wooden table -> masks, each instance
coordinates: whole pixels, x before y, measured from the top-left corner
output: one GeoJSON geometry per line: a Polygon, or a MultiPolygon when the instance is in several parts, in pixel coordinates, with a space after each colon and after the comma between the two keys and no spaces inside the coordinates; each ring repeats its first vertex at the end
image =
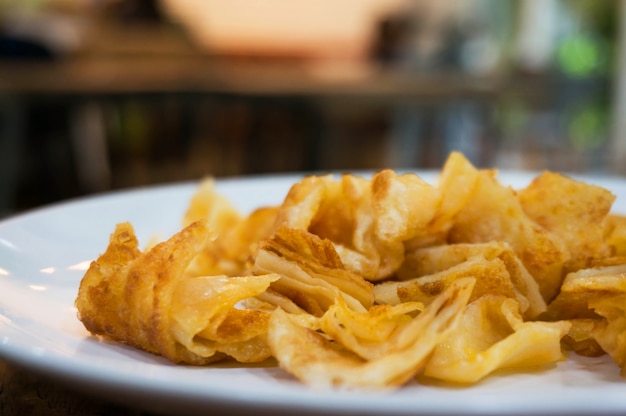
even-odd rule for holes
{"type": "Polygon", "coordinates": [[[50,377],[41,375],[0,360],[0,415],[5,416],[123,416],[148,416],[152,414],[119,404],[99,397],[95,397],[75,390],[61,382],[50,377]]]}

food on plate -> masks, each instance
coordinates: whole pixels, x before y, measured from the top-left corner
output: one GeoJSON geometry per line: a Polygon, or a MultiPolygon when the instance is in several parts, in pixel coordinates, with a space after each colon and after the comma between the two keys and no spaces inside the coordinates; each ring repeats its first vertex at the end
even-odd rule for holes
{"type": "Polygon", "coordinates": [[[626,255],[626,216],[611,213],[605,218],[604,225],[604,237],[611,251],[614,256],[621,256],[626,255]]]}
{"type": "MultiPolygon", "coordinates": [[[[384,388],[402,385],[413,377],[424,365],[435,347],[445,340],[458,327],[462,309],[467,303],[473,284],[473,279],[467,278],[456,281],[414,318],[405,314],[396,315],[395,326],[383,339],[371,339],[369,331],[363,329],[370,325],[359,325],[359,320],[342,319],[330,309],[329,320],[338,321],[331,324],[338,333],[346,335],[348,339],[336,334],[331,338],[336,342],[343,339],[341,345],[345,348],[337,348],[326,336],[331,335],[333,331],[319,333],[292,321],[289,314],[279,309],[272,315],[268,336],[269,343],[281,367],[312,387],[384,388]],[[357,354],[362,351],[361,346],[369,347],[368,352],[374,350],[372,354],[357,354]]],[[[378,317],[380,312],[373,308],[368,314],[378,317]]],[[[377,328],[371,328],[376,336],[377,328]]],[[[342,318],[351,318],[347,313],[342,318]]]]}
{"type": "Polygon", "coordinates": [[[372,284],[359,275],[349,270],[345,269],[331,242],[302,230],[281,227],[274,235],[261,243],[256,254],[256,258],[251,270],[255,274],[278,273],[282,277],[270,285],[270,289],[286,297],[308,313],[321,316],[341,295],[352,308],[364,311],[372,306],[374,299],[372,284]]]}
{"type": "Polygon", "coordinates": [[[221,274],[234,275],[244,273],[246,266],[246,262],[252,254],[256,243],[272,234],[277,207],[261,207],[245,217],[234,207],[230,201],[216,191],[214,179],[209,178],[202,182],[193,196],[183,218],[183,226],[187,226],[199,220],[210,224],[212,233],[219,237],[209,242],[193,260],[186,270],[186,274],[197,275],[217,275],[221,274]]]}
{"type": "Polygon", "coordinates": [[[626,217],[611,211],[615,197],[609,190],[552,172],[543,172],[521,190],[499,182],[496,170],[477,169],[461,153],[451,153],[435,182],[427,182],[416,174],[382,170],[369,177],[350,175],[309,175],[294,183],[280,204],[242,213],[220,193],[213,178],[201,182],[183,215],[181,230],[166,240],[141,250],[131,224],[121,222],[112,233],[107,250],[93,262],[81,281],[76,301],[79,318],[89,332],[163,356],[176,363],[206,365],[226,358],[247,364],[272,358],[292,376],[312,387],[384,389],[401,387],[410,380],[432,379],[472,385],[499,370],[516,371],[554,365],[573,353],[590,356],[608,354],[626,374],[626,217]]]}
{"type": "Polygon", "coordinates": [[[560,174],[549,172],[545,172],[538,176],[525,188],[519,191],[518,197],[525,213],[547,231],[557,235],[566,247],[569,259],[565,265],[566,271],[574,271],[590,266],[589,260],[605,258],[610,255],[610,247],[604,239],[604,222],[615,200],[615,196],[608,190],[594,185],[572,180],[560,174]]]}
{"type": "Polygon", "coordinates": [[[447,244],[421,248],[405,254],[404,262],[397,272],[397,280],[384,282],[376,286],[374,292],[379,302],[393,304],[409,301],[425,301],[437,295],[452,282],[463,276],[473,277],[477,279],[471,300],[487,295],[500,295],[516,299],[522,312],[529,318],[533,318],[546,310],[546,304],[539,291],[539,287],[532,277],[507,243],[499,242],[490,243],[462,244],[447,244]]]}
{"type": "Polygon", "coordinates": [[[140,251],[131,224],[125,223],[118,225],[104,254],[92,263],[81,282],[76,303],[82,322],[89,331],[163,356],[174,362],[196,364],[206,364],[226,354],[242,362],[262,361],[271,355],[264,341],[270,313],[254,310],[242,310],[234,307],[238,302],[265,290],[271,282],[278,279],[278,275],[235,277],[218,276],[189,278],[185,277],[185,269],[193,259],[213,237],[205,222],[198,221],[188,226],[165,242],[158,244],[145,252],[140,251]],[[219,295],[219,302],[214,301],[219,295]]]}
{"type": "Polygon", "coordinates": [[[461,326],[436,347],[425,368],[423,375],[457,383],[472,383],[480,380],[498,368],[531,368],[560,361],[563,357],[560,341],[572,325],[564,320],[554,322],[524,321],[519,311],[519,306],[513,298],[504,296],[487,294],[480,297],[465,308],[461,313],[461,326]]]}

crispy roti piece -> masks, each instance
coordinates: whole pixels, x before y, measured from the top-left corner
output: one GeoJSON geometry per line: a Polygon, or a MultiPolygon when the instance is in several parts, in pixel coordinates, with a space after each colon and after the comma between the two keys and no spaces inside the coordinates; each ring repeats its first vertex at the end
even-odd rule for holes
{"type": "Polygon", "coordinates": [[[452,226],[455,218],[470,198],[476,185],[479,171],[459,152],[451,152],[443,166],[437,185],[441,193],[441,197],[434,216],[430,223],[428,228],[430,234],[446,234],[452,226]]]}
{"type": "Polygon", "coordinates": [[[397,304],[405,302],[421,302],[427,305],[455,281],[466,278],[475,278],[476,282],[470,300],[472,301],[486,294],[495,294],[516,299],[517,295],[509,274],[503,261],[496,257],[488,260],[483,255],[475,255],[465,261],[439,272],[403,281],[395,281],[385,282],[375,286],[374,290],[376,302],[383,304],[397,304]]]}
{"type": "Polygon", "coordinates": [[[583,356],[594,357],[607,354],[598,343],[594,337],[597,330],[601,327],[605,325],[605,320],[601,317],[591,318],[570,319],[566,320],[572,325],[568,332],[563,338],[561,342],[565,349],[572,351],[583,356]]]}
{"type": "Polygon", "coordinates": [[[546,302],[552,300],[559,290],[563,277],[564,265],[570,258],[568,250],[558,236],[549,232],[538,224],[527,215],[513,190],[500,184],[496,179],[494,171],[480,171],[471,197],[456,217],[455,222],[449,234],[449,243],[484,243],[494,241],[500,241],[508,243],[538,284],[541,294],[546,302]]]}
{"type": "Polygon", "coordinates": [[[589,306],[597,313],[605,319],[594,327],[591,335],[608,355],[609,354],[621,369],[620,373],[622,377],[626,377],[626,292],[621,292],[593,299],[589,302],[589,306]]]}
{"type": "Polygon", "coordinates": [[[375,220],[375,233],[380,240],[387,243],[405,242],[422,233],[433,220],[441,201],[441,194],[438,188],[428,183],[415,174],[405,174],[399,175],[388,169],[376,173],[372,179],[372,192],[375,220]]]}
{"type": "Polygon", "coordinates": [[[206,246],[193,260],[185,272],[189,275],[194,276],[221,275],[238,276],[244,274],[248,266],[248,262],[253,255],[259,241],[273,234],[278,207],[259,207],[245,217],[233,206],[231,202],[216,190],[214,178],[206,178],[200,184],[191,199],[183,218],[183,227],[197,221],[205,221],[215,237],[206,246]]]}
{"type": "Polygon", "coordinates": [[[359,275],[345,268],[332,243],[306,231],[282,227],[272,238],[263,241],[260,245],[252,271],[256,274],[264,274],[273,273],[280,274],[281,278],[270,286],[273,291],[281,294],[292,300],[298,307],[314,315],[322,315],[340,294],[356,309],[367,310],[373,303],[374,298],[372,284],[359,275]]]}
{"type": "Polygon", "coordinates": [[[341,296],[334,305],[329,308],[320,320],[320,328],[323,332],[337,343],[366,360],[376,359],[399,349],[406,348],[406,342],[410,342],[405,332],[405,326],[412,322],[415,316],[425,309],[421,302],[407,302],[396,305],[374,305],[366,312],[355,311],[348,307],[341,296]]]}
{"type": "Polygon", "coordinates": [[[436,347],[424,370],[424,375],[455,383],[475,383],[498,369],[511,368],[525,368],[536,367],[554,363],[565,358],[561,349],[561,340],[572,325],[567,321],[550,322],[524,321],[519,312],[517,303],[514,299],[492,295],[486,295],[469,304],[462,313],[462,323],[459,330],[455,331],[436,347]]]}
{"type": "MultiPolygon", "coordinates": [[[[525,318],[531,319],[546,311],[547,306],[536,282],[511,248],[508,243],[495,241],[494,242],[470,244],[448,244],[422,248],[406,253],[404,261],[396,275],[399,280],[404,281],[415,279],[418,283],[420,277],[444,272],[452,267],[457,266],[475,256],[482,256],[487,260],[500,259],[505,267],[514,292],[514,297],[518,302],[525,318]]],[[[494,276],[493,283],[497,282],[498,276],[494,276]]],[[[504,291],[498,290],[500,294],[504,295],[504,291]]]]}
{"type": "Polygon", "coordinates": [[[604,222],[616,197],[610,191],[601,187],[578,181],[557,173],[549,172],[544,172],[538,176],[525,188],[518,192],[518,198],[525,213],[542,227],[552,233],[558,235],[568,251],[570,258],[566,264],[566,270],[575,271],[588,266],[593,259],[608,257],[611,253],[610,248],[604,238],[605,226],[604,222]]]}
{"type": "Polygon", "coordinates": [[[343,345],[331,341],[323,335],[299,324],[287,313],[279,309],[274,312],[270,320],[268,335],[268,341],[275,356],[281,367],[309,386],[317,388],[330,388],[335,387],[349,389],[359,388],[372,389],[384,389],[404,384],[421,370],[432,351],[443,339],[457,328],[462,310],[467,304],[473,285],[473,279],[464,279],[455,282],[417,316],[401,327],[399,335],[395,338],[395,343],[385,354],[369,360],[364,360],[343,345]]]}
{"type": "Polygon", "coordinates": [[[201,252],[212,237],[204,220],[189,225],[170,238],[145,252],[141,252],[132,226],[127,223],[119,224],[113,233],[106,251],[90,265],[81,282],[75,303],[79,318],[89,332],[163,356],[174,362],[202,365],[223,357],[222,352],[247,361],[266,358],[269,353],[265,339],[268,317],[254,312],[237,312],[233,306],[241,300],[264,291],[277,276],[257,276],[230,280],[226,277],[202,278],[186,278],[185,270],[196,255],[201,252]],[[208,343],[220,345],[208,349],[208,343]],[[265,347],[265,355],[259,350],[265,347]],[[235,338],[233,332],[240,332],[235,338]]]}
{"type": "Polygon", "coordinates": [[[272,355],[266,340],[267,327],[271,312],[260,310],[236,307],[241,301],[264,292],[272,282],[278,280],[280,275],[271,275],[234,277],[222,276],[211,276],[183,279],[177,283],[172,299],[170,312],[171,320],[171,330],[177,342],[196,355],[207,358],[222,353],[244,363],[263,361],[272,355]]]}
{"type": "Polygon", "coordinates": [[[611,256],[626,256],[626,215],[611,213],[606,218],[604,224],[604,238],[611,251],[611,256]]]}
{"type": "Polygon", "coordinates": [[[558,296],[549,304],[546,312],[541,315],[541,319],[548,320],[577,319],[598,318],[598,314],[589,307],[589,302],[594,299],[626,291],[626,264],[614,265],[580,270],[568,274],[564,280],[558,296]]]}
{"type": "Polygon", "coordinates": [[[624,305],[626,298],[626,263],[580,270],[567,274],[559,294],[549,305],[548,310],[539,318],[550,321],[566,320],[572,323],[572,327],[562,343],[567,347],[582,355],[595,356],[607,353],[612,357],[625,373],[626,357],[623,352],[626,345],[623,341],[626,336],[626,309],[624,305]]]}
{"type": "Polygon", "coordinates": [[[218,233],[231,227],[241,221],[243,217],[232,203],[224,196],[217,191],[214,178],[209,177],[202,180],[190,200],[187,209],[183,215],[182,224],[185,227],[197,221],[204,221],[211,225],[214,231],[218,233]]]}
{"type": "Polygon", "coordinates": [[[169,311],[177,280],[184,274],[185,269],[194,257],[204,248],[211,235],[204,222],[196,222],[185,228],[165,242],[158,244],[145,253],[140,253],[134,230],[129,223],[119,224],[112,235],[107,249],[97,260],[93,261],[81,282],[76,302],[79,318],[91,333],[107,337],[165,357],[175,362],[187,362],[195,364],[202,364],[208,361],[188,351],[177,342],[170,331],[171,323],[169,311]]]}
{"type": "Polygon", "coordinates": [[[402,262],[405,242],[419,235],[424,235],[440,204],[441,195],[439,189],[413,174],[399,175],[388,169],[376,173],[370,181],[356,175],[344,174],[337,180],[329,175],[307,177],[292,186],[277,214],[277,226],[304,230],[332,242],[345,267],[373,282],[383,280],[393,275],[402,262]]]}

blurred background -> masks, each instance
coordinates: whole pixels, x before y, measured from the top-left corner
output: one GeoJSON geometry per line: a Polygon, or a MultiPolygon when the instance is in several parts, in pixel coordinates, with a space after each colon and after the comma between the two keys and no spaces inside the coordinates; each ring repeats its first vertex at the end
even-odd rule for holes
{"type": "Polygon", "coordinates": [[[154,0],[0,0],[0,217],[61,200],[117,189],[196,179],[209,175],[217,177],[297,171],[348,171],[384,168],[439,168],[451,150],[462,151],[475,165],[508,169],[548,169],[577,173],[626,175],[626,0],[154,0]]]}

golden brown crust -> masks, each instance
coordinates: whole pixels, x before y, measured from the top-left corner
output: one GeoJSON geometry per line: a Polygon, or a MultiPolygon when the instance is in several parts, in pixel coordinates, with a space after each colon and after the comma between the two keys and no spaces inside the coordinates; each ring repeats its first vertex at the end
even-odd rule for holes
{"type": "Polygon", "coordinates": [[[109,245],[105,253],[92,263],[81,283],[76,303],[79,318],[90,332],[161,355],[175,362],[186,362],[201,365],[205,360],[181,348],[170,333],[170,321],[169,308],[175,284],[193,258],[205,245],[210,235],[205,223],[200,221],[189,225],[167,241],[157,245],[144,254],[137,249],[137,240],[131,225],[127,223],[119,225],[111,237],[109,245]]]}

